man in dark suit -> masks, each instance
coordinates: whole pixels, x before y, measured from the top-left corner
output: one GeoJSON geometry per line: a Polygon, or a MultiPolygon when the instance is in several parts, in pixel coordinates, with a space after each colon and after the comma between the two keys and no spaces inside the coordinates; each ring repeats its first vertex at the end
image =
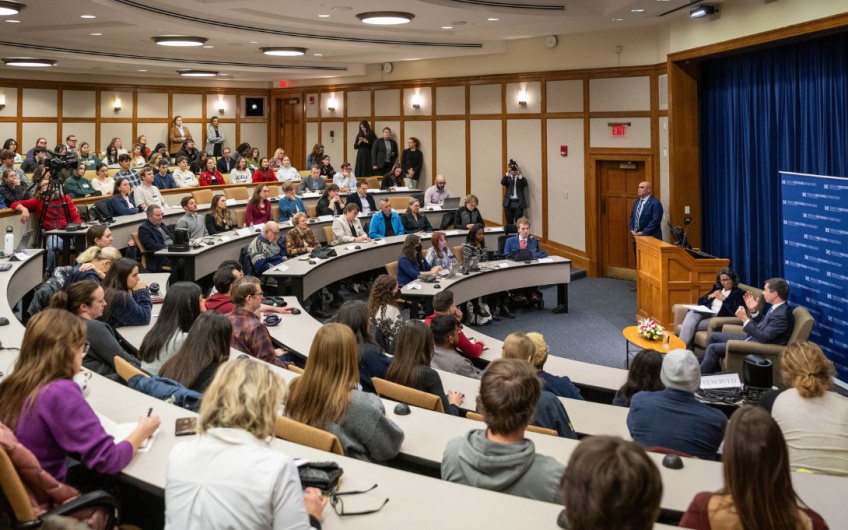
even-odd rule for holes
{"type": "MultiPolygon", "coordinates": [[[[652,196],[652,184],[646,181],[640,183],[638,189],[637,193],[639,197],[635,202],[633,206],[629,222],[631,235],[635,238],[637,236],[652,236],[662,241],[662,237],[661,223],[663,215],[663,208],[661,202],[652,196]]],[[[635,251],[635,239],[633,239],[634,253],[635,251]]]]}
{"type": "Polygon", "coordinates": [[[503,204],[507,225],[515,224],[518,219],[523,217],[526,206],[526,197],[525,190],[527,186],[527,181],[521,173],[517,164],[514,160],[510,159],[507,173],[501,178],[501,185],[506,188],[504,193],[503,204]]]}
{"type": "Polygon", "coordinates": [[[765,313],[757,312],[759,298],[753,296],[750,292],[746,293],[743,298],[748,311],[741,305],[736,312],[736,316],[742,320],[745,334],[713,333],[709,337],[705,354],[701,364],[701,374],[708,374],[720,371],[720,359],[725,357],[727,342],[731,340],[741,340],[769,344],[786,345],[791,335],[794,327],[794,314],[787,301],[789,294],[789,284],[782,278],[771,278],[764,283],[763,296],[765,302],[771,306],[765,313]],[[750,319],[747,312],[751,313],[750,319]]]}
{"type": "Polygon", "coordinates": [[[398,156],[398,147],[396,142],[391,137],[391,128],[385,127],[382,132],[382,138],[375,141],[372,146],[372,168],[375,174],[384,174],[390,171],[398,156]]]}
{"type": "Polygon", "coordinates": [[[358,181],[356,190],[347,197],[346,204],[355,204],[360,208],[360,212],[367,214],[370,214],[378,211],[373,196],[367,193],[368,186],[367,181],[358,181]]]}
{"type": "Polygon", "coordinates": [[[218,171],[222,174],[229,174],[232,169],[235,169],[236,165],[236,159],[232,158],[231,153],[231,149],[227,147],[223,149],[222,156],[218,160],[216,165],[218,171]]]}
{"type": "Polygon", "coordinates": [[[168,259],[160,256],[155,256],[156,251],[167,248],[173,241],[173,229],[162,222],[163,214],[162,208],[157,205],[152,205],[146,210],[147,218],[139,227],[138,232],[139,240],[145,251],[146,257],[146,267],[149,272],[160,272],[165,265],[169,265],[168,259]]]}

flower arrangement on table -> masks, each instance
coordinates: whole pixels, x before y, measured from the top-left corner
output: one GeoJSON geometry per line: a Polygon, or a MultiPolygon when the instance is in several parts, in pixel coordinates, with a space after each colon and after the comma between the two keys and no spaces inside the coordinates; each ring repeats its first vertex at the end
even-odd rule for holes
{"type": "Polygon", "coordinates": [[[646,319],[641,321],[638,327],[639,335],[648,340],[657,341],[661,340],[665,334],[664,328],[657,322],[651,319],[646,319]]]}

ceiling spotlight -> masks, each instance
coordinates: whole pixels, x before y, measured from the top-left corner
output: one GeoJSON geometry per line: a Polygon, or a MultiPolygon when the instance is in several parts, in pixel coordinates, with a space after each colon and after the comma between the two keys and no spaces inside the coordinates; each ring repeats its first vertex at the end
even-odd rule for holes
{"type": "Polygon", "coordinates": [[[138,72],[146,72],[149,70],[145,69],[139,69],[138,72]]]}
{"type": "Polygon", "coordinates": [[[90,36],[102,36],[102,33],[91,33],[90,36]]]}
{"type": "Polygon", "coordinates": [[[152,37],[152,40],[158,45],[176,47],[196,47],[205,45],[208,39],[200,37],[173,35],[152,37]]]}
{"type": "Polygon", "coordinates": [[[6,23],[10,23],[15,24],[19,23],[22,21],[15,19],[9,19],[5,20],[6,23]]]}
{"type": "Polygon", "coordinates": [[[18,57],[14,58],[3,58],[2,60],[7,66],[28,67],[51,67],[56,65],[57,61],[51,60],[22,57],[18,57]]]}
{"type": "Polygon", "coordinates": [[[356,17],[363,23],[375,25],[396,25],[409,23],[413,19],[415,18],[415,14],[403,12],[379,11],[381,12],[369,12],[357,14],[356,17]]]}
{"type": "Polygon", "coordinates": [[[313,56],[316,57],[323,57],[324,54],[322,53],[314,53],[313,56]]]}
{"type": "Polygon", "coordinates": [[[211,45],[205,45],[201,48],[206,49],[212,49],[215,47],[211,45]]]}
{"type": "Polygon", "coordinates": [[[634,13],[641,13],[645,12],[645,9],[639,8],[638,8],[631,9],[631,12],[634,13]]]}
{"type": "Polygon", "coordinates": [[[719,13],[714,5],[710,4],[703,4],[690,11],[690,18],[701,18],[719,13]]]}
{"type": "Polygon", "coordinates": [[[15,15],[19,13],[26,8],[26,5],[19,2],[13,1],[7,1],[3,0],[5,1],[0,1],[0,16],[8,16],[15,15]]]}
{"type": "Polygon", "coordinates": [[[85,19],[96,19],[96,16],[94,15],[81,15],[80,18],[85,19]]]}
{"type": "Polygon", "coordinates": [[[499,21],[499,18],[494,17],[490,17],[486,20],[492,22],[499,21]]]}
{"type": "Polygon", "coordinates": [[[297,47],[264,47],[260,49],[264,55],[286,57],[303,56],[308,50],[307,48],[297,47]]]}
{"type": "Polygon", "coordinates": [[[611,20],[614,22],[621,22],[625,19],[621,18],[612,18],[611,20]]]}
{"type": "Polygon", "coordinates": [[[325,14],[323,13],[318,15],[319,18],[329,18],[330,16],[329,14],[325,14]]]}
{"type": "Polygon", "coordinates": [[[449,30],[453,29],[453,26],[442,26],[441,29],[449,30]]]}
{"type": "Polygon", "coordinates": [[[178,70],[178,72],[181,76],[188,77],[214,77],[218,75],[218,72],[213,71],[197,70],[178,70]]]}

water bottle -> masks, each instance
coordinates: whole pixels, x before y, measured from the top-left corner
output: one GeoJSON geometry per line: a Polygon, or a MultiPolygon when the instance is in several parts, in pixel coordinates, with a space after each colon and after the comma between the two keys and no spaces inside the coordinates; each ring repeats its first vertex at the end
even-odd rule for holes
{"type": "Polygon", "coordinates": [[[4,243],[4,254],[7,256],[11,256],[14,252],[14,231],[12,226],[7,226],[6,231],[4,243]]]}
{"type": "Polygon", "coordinates": [[[670,336],[669,332],[666,331],[663,336],[663,348],[668,350],[669,348],[670,350],[670,336]]]}

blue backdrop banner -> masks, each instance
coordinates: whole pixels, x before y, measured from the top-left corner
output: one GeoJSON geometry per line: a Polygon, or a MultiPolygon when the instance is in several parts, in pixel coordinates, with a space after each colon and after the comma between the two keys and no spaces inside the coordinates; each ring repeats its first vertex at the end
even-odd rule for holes
{"type": "Polygon", "coordinates": [[[834,363],[841,381],[848,381],[848,178],[811,175],[781,171],[784,276],[790,285],[790,302],[807,308],[815,319],[811,340],[820,346],[834,363]]]}

